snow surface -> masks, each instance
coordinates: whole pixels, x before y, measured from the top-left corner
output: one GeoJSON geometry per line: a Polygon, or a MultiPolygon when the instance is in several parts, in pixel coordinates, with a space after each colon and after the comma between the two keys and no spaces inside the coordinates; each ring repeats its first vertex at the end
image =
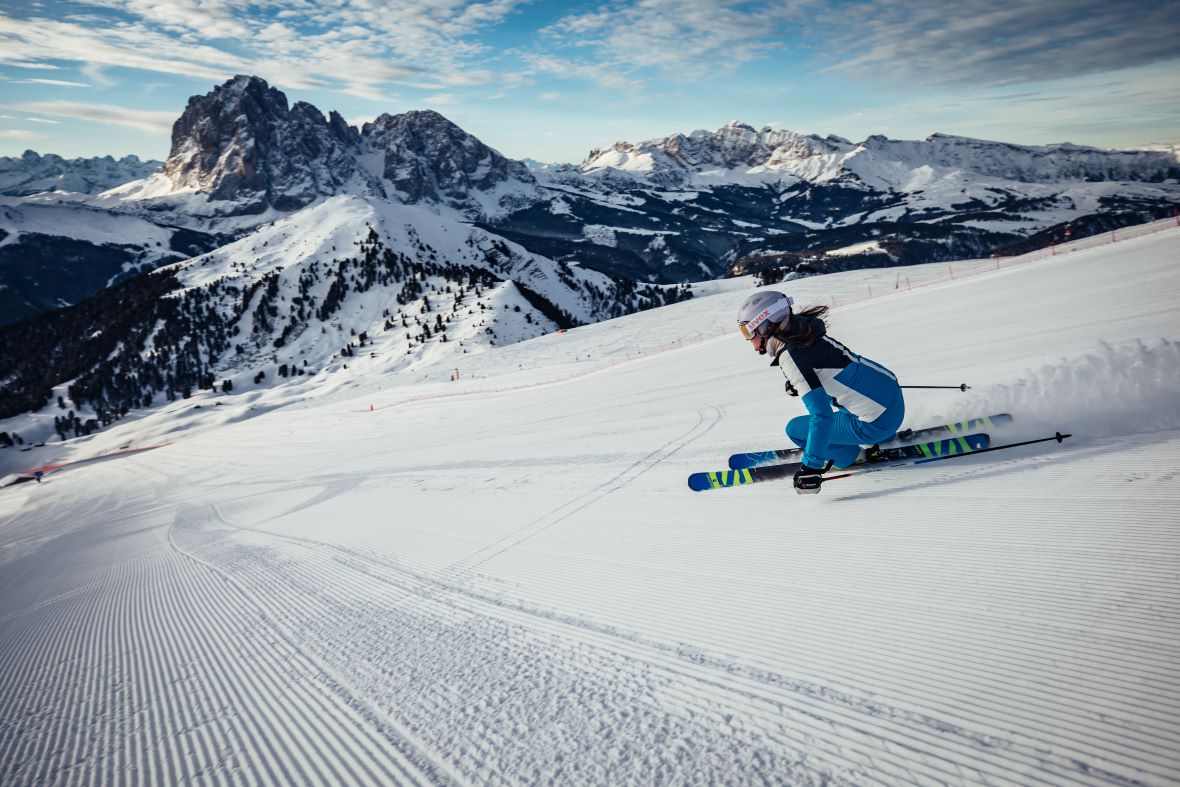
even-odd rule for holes
{"type": "Polygon", "coordinates": [[[824,251],[829,256],[849,256],[873,252],[881,251],[880,241],[869,241],[840,248],[824,251]]]}
{"type": "Polygon", "coordinates": [[[783,445],[782,425],[803,408],[730,328],[750,280],[708,284],[691,301],[471,356],[458,382],[443,382],[442,369],[366,375],[319,392],[300,387],[190,400],[54,450],[75,457],[171,439],[166,447],[66,469],[38,483],[0,489],[0,784],[87,783],[834,784],[1162,784],[1180,781],[1180,516],[1180,266],[1180,228],[989,271],[909,290],[897,285],[916,268],[851,272],[781,284],[803,303],[836,300],[831,333],[913,384],[972,384],[970,392],[910,391],[907,425],[1008,410],[1017,420],[996,443],[1070,430],[1071,440],[832,482],[816,497],[797,497],[785,482],[696,494],[684,486],[689,471],[722,468],[729,452],[783,445]]]}
{"type": "Polygon", "coordinates": [[[8,234],[0,243],[5,245],[17,242],[22,233],[33,233],[70,238],[97,244],[127,244],[141,246],[155,246],[168,250],[172,231],[137,216],[114,213],[80,204],[70,204],[65,200],[40,202],[24,198],[0,197],[0,230],[8,234]]]}

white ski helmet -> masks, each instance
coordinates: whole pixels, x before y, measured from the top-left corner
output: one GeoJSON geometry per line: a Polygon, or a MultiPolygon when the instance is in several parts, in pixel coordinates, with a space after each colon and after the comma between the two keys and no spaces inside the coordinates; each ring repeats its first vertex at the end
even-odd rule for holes
{"type": "Polygon", "coordinates": [[[749,296],[740,306],[737,320],[739,328],[744,338],[751,341],[761,338],[760,344],[764,344],[776,325],[789,317],[793,301],[791,297],[776,291],[762,291],[749,296]]]}

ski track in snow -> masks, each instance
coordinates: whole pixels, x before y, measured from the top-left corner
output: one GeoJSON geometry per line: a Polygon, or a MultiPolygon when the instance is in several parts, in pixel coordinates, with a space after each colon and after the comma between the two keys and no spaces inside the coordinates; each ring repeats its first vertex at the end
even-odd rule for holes
{"type": "MultiPolygon", "coordinates": [[[[31,784],[1165,784],[1180,781],[1180,532],[1180,374],[1175,234],[1114,249],[834,313],[834,335],[915,379],[956,374],[980,383],[967,394],[911,394],[909,425],[1008,409],[1018,418],[996,443],[1071,429],[1068,442],[847,479],[808,499],[777,483],[693,495],[683,478],[741,448],[761,447],[799,408],[740,342],[713,341],[610,368],[568,383],[429,401],[362,414],[346,401],[283,411],[202,433],[165,448],[52,476],[46,483],[0,490],[0,784],[31,784]],[[990,315],[989,331],[956,323],[967,304],[990,315]],[[926,316],[917,348],[900,304],[926,316]],[[1047,303],[1040,314],[1022,314],[1010,293],[1047,303]],[[1103,321],[1076,312],[1101,300],[1103,321]]],[[[745,293],[731,292],[690,305],[729,310],[745,293]]]]}

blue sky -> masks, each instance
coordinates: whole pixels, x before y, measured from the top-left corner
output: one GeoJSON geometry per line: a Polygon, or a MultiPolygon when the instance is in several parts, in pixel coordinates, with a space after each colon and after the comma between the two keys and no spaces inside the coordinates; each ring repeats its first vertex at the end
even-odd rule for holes
{"type": "Polygon", "coordinates": [[[70,156],[124,154],[163,159],[169,152],[171,126],[188,99],[239,73],[261,75],[295,101],[305,100],[359,124],[382,113],[433,108],[510,157],[580,162],[593,147],[721,126],[732,120],[858,140],[875,133],[915,140],[939,132],[1028,144],[1068,141],[1107,148],[1180,143],[1180,1],[1059,0],[927,2],[923,0],[728,2],[696,0],[619,0],[615,2],[528,2],[524,0],[91,0],[0,0],[0,155],[16,155],[28,148],[70,156]]]}

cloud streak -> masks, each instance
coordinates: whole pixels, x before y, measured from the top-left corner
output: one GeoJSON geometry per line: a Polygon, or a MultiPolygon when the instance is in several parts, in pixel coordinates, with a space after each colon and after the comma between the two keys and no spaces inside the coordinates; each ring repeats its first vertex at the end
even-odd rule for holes
{"type": "Polygon", "coordinates": [[[714,2],[710,0],[633,0],[605,3],[589,11],[563,17],[544,30],[549,46],[529,59],[536,69],[562,77],[580,76],[616,87],[602,77],[657,71],[667,80],[682,81],[731,72],[744,64],[790,49],[811,52],[819,68],[874,80],[926,85],[997,85],[1030,82],[1136,67],[1180,58],[1180,4],[1172,0],[1141,0],[1130,13],[1126,5],[1102,0],[1040,0],[1028,3],[997,3],[992,0],[964,0],[951,6],[941,0],[854,0],[850,2],[791,0],[768,2],[714,2]]]}
{"type": "Polygon", "coordinates": [[[91,87],[91,85],[72,81],[52,79],[30,78],[31,79],[11,80],[14,84],[35,84],[48,86],[71,87],[77,87],[82,88],[91,87]]]}
{"type": "Polygon", "coordinates": [[[12,103],[3,105],[5,109],[38,115],[48,115],[130,128],[155,133],[169,133],[176,118],[176,112],[164,111],[134,110],[114,105],[71,101],[35,101],[31,102],[12,103]]]}
{"type": "Polygon", "coordinates": [[[1180,58],[1180,5],[1172,0],[1141,0],[1132,11],[1125,5],[1104,0],[1042,0],[1026,3],[997,3],[992,0],[962,0],[952,7],[940,2],[902,2],[898,0],[876,0],[843,7],[840,12],[816,15],[808,31],[824,41],[828,70],[893,81],[917,81],[922,84],[999,85],[1035,82],[1142,66],[1180,58]]]}

